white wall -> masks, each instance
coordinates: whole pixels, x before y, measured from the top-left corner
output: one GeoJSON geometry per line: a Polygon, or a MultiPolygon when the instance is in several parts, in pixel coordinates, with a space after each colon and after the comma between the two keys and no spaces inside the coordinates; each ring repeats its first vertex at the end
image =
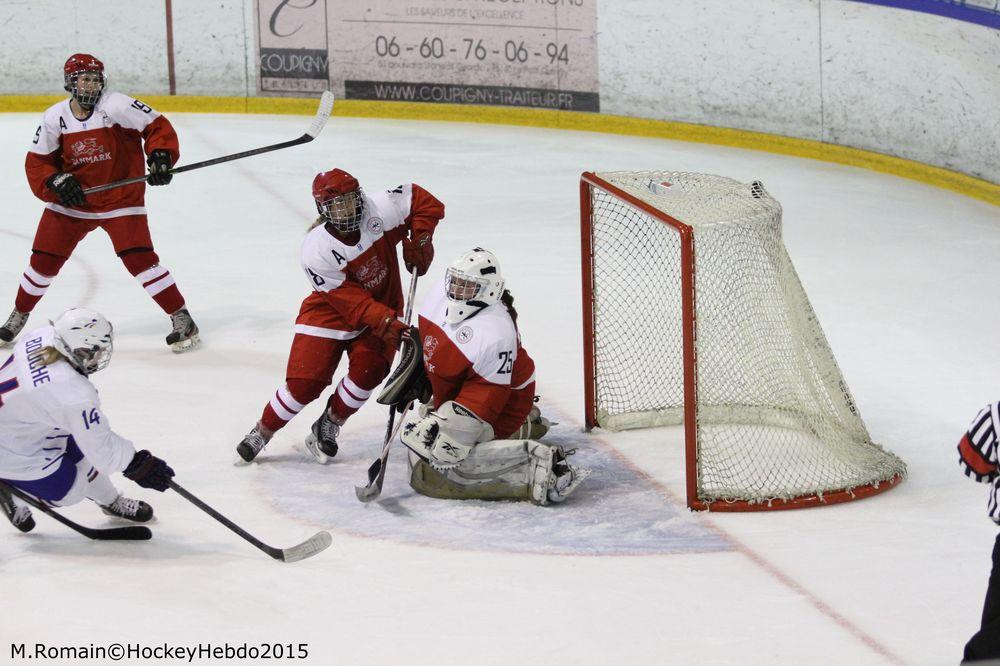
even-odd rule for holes
{"type": "MultiPolygon", "coordinates": [[[[598,2],[598,36],[602,110],[608,113],[731,127],[837,143],[918,160],[1000,183],[1000,31],[936,16],[840,0],[586,0],[598,2]]],[[[0,6],[0,94],[59,92],[62,62],[71,51],[92,51],[105,61],[116,88],[135,93],[168,93],[165,12],[162,0],[5,0],[0,6]]],[[[255,93],[253,0],[173,0],[176,86],[178,94],[242,96],[255,93]]]]}

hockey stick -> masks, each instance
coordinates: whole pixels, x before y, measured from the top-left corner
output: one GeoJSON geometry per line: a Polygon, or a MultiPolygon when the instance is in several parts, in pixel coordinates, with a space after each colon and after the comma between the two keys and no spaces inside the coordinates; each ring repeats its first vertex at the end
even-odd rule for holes
{"type": "MultiPolygon", "coordinates": [[[[334,103],[334,96],[332,92],[326,90],[322,96],[315,116],[307,132],[296,139],[204,161],[173,168],[168,173],[177,174],[218,164],[308,143],[319,135],[331,113],[334,103]]],[[[146,181],[150,174],[142,175],[84,189],[83,194],[90,194],[140,182],[146,181]]]]}
{"type": "Polygon", "coordinates": [[[73,530],[86,537],[95,540],[149,540],[152,536],[152,532],[146,526],[130,526],[111,528],[91,528],[83,526],[65,517],[37,499],[6,483],[0,481],[0,488],[17,497],[73,530]]]}
{"type": "MultiPolygon", "coordinates": [[[[407,410],[403,410],[398,424],[394,430],[393,425],[396,414],[396,405],[391,405],[389,419],[387,424],[385,438],[380,456],[370,466],[368,470],[368,482],[366,486],[355,486],[356,496],[361,502],[368,502],[374,500],[380,495],[384,482],[387,461],[391,444],[407,410]]],[[[405,322],[408,326],[411,320],[415,291],[418,277],[415,269],[411,274],[411,281],[404,316],[405,322]]]]}
{"type": "Polygon", "coordinates": [[[168,486],[186,499],[247,541],[273,558],[285,562],[294,562],[305,559],[319,553],[331,545],[333,539],[327,531],[320,531],[307,540],[297,545],[287,549],[276,548],[265,544],[228,519],[213,508],[189,492],[171,479],[168,486]]]}

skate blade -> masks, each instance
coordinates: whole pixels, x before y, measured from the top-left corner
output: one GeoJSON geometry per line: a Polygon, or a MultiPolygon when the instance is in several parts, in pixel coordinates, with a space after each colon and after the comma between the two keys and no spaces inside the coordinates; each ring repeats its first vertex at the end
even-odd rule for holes
{"type": "Polygon", "coordinates": [[[319,464],[326,465],[330,462],[330,458],[318,448],[318,440],[311,434],[305,439],[305,445],[310,454],[314,457],[319,464]]]}
{"type": "Polygon", "coordinates": [[[584,469],[577,469],[573,480],[556,498],[549,497],[550,502],[555,503],[561,503],[567,499],[594,471],[591,469],[582,468],[584,469]]]}
{"type": "Polygon", "coordinates": [[[184,353],[192,350],[200,346],[201,343],[200,336],[197,334],[187,339],[179,341],[170,345],[171,351],[174,353],[184,353]]]}
{"type": "Polygon", "coordinates": [[[234,455],[232,463],[236,467],[246,467],[256,462],[256,459],[248,461],[246,460],[237,452],[234,455]]]}

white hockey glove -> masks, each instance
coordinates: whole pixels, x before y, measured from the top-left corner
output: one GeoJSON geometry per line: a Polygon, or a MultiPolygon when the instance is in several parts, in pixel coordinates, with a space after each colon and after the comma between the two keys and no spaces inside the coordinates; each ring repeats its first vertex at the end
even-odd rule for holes
{"type": "Polygon", "coordinates": [[[401,440],[405,445],[427,461],[436,470],[443,471],[455,468],[466,459],[476,443],[493,439],[492,427],[478,418],[475,414],[456,402],[449,401],[422,419],[406,424],[403,429],[401,440]]]}

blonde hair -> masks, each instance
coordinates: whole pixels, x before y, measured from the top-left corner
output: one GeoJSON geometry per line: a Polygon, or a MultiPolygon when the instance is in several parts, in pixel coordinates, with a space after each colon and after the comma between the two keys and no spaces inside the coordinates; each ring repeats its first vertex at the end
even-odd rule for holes
{"type": "Polygon", "coordinates": [[[64,355],[59,350],[52,346],[46,346],[41,349],[39,353],[41,357],[41,365],[46,366],[51,365],[60,360],[66,360],[64,355]]]}
{"type": "Polygon", "coordinates": [[[325,222],[322,217],[317,217],[311,224],[309,227],[308,231],[311,231],[325,222]]]}

